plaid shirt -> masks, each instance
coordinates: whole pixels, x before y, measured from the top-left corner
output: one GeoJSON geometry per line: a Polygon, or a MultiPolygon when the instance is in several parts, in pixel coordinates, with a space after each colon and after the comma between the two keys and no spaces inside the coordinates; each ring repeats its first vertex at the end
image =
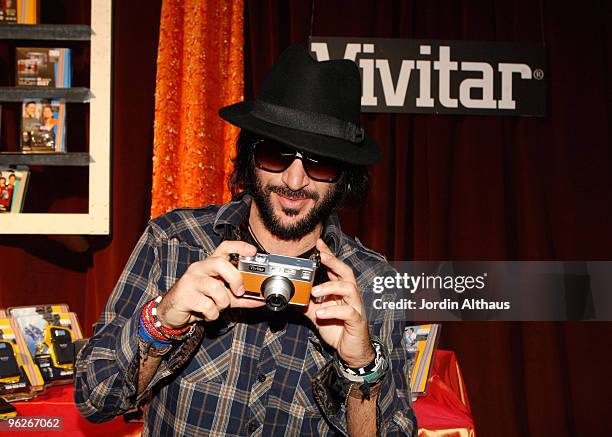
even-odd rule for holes
{"type": "MultiPolygon", "coordinates": [[[[75,376],[75,401],[81,414],[93,422],[104,422],[148,401],[144,422],[143,436],[314,435],[347,435],[345,398],[332,389],[335,372],[331,364],[333,350],[321,340],[306,317],[294,311],[271,313],[263,308],[246,310],[226,309],[216,322],[199,323],[195,334],[174,348],[164,357],[156,374],[145,391],[137,396],[139,349],[137,329],[140,310],[149,300],[170,289],[191,263],[204,259],[214,251],[230,230],[237,231],[248,213],[251,199],[246,197],[222,206],[213,205],[198,209],[179,209],[152,220],[136,246],[94,330],[94,335],[79,353],[75,376]]],[[[389,311],[369,322],[371,333],[382,339],[390,352],[390,371],[383,381],[377,404],[379,434],[416,436],[417,430],[410,398],[405,350],[402,346],[402,322],[393,320],[393,312],[389,311]]],[[[334,254],[353,268],[366,305],[369,300],[364,291],[374,276],[389,272],[390,267],[380,255],[367,249],[341,232],[338,219],[334,214],[326,222],[324,236],[334,254]]]]}

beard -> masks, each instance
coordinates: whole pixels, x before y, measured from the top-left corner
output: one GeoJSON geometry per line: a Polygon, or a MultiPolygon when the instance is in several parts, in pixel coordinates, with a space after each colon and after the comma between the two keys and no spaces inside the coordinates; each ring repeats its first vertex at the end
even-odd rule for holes
{"type": "MultiPolygon", "coordinates": [[[[343,193],[338,182],[333,185],[322,198],[315,190],[302,189],[294,191],[283,185],[264,184],[253,170],[253,182],[250,190],[264,225],[275,237],[287,241],[296,241],[313,231],[319,223],[324,223],[340,203],[343,193]],[[284,225],[279,216],[275,213],[271,198],[272,193],[295,199],[312,199],[315,203],[303,218],[291,225],[284,225]]],[[[282,207],[282,212],[289,217],[295,217],[301,212],[296,209],[282,207]]]]}

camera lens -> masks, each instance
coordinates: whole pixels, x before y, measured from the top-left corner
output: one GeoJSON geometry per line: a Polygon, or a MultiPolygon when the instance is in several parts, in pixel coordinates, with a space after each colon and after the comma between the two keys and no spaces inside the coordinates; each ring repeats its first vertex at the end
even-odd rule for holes
{"type": "Polygon", "coordinates": [[[273,310],[274,311],[279,311],[285,308],[288,304],[284,296],[278,295],[270,295],[267,299],[266,301],[267,307],[273,310]]]}
{"type": "Polygon", "coordinates": [[[271,276],[262,283],[261,290],[268,308],[273,311],[281,311],[286,308],[293,295],[295,290],[292,282],[288,279],[282,276],[271,276]]]}

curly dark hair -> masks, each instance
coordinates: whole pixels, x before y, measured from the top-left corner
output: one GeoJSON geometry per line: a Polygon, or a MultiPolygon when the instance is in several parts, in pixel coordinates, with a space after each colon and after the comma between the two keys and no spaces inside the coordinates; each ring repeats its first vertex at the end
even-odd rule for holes
{"type": "MultiPolygon", "coordinates": [[[[252,143],[257,140],[259,136],[251,132],[242,129],[237,141],[237,152],[236,156],[233,160],[234,168],[229,181],[229,187],[233,197],[236,197],[244,192],[251,193],[255,182],[255,165],[251,151],[252,143]]],[[[369,179],[367,167],[365,166],[346,164],[345,168],[337,182],[338,188],[343,194],[339,207],[356,202],[362,202],[367,195],[369,187],[369,179]]]]}

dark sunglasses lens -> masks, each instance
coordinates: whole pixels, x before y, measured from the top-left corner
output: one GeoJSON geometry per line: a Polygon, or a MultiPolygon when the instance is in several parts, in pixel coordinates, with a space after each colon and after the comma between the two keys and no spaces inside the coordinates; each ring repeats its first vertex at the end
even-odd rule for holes
{"type": "Polygon", "coordinates": [[[280,172],[286,170],[295,158],[295,153],[290,149],[282,145],[271,140],[264,139],[257,142],[255,146],[255,152],[254,157],[257,166],[265,170],[273,172],[280,172]]]}
{"type": "Polygon", "coordinates": [[[338,162],[332,159],[317,157],[310,157],[302,161],[306,172],[310,178],[320,181],[331,182],[335,181],[339,176],[341,172],[341,164],[338,162]]]}

